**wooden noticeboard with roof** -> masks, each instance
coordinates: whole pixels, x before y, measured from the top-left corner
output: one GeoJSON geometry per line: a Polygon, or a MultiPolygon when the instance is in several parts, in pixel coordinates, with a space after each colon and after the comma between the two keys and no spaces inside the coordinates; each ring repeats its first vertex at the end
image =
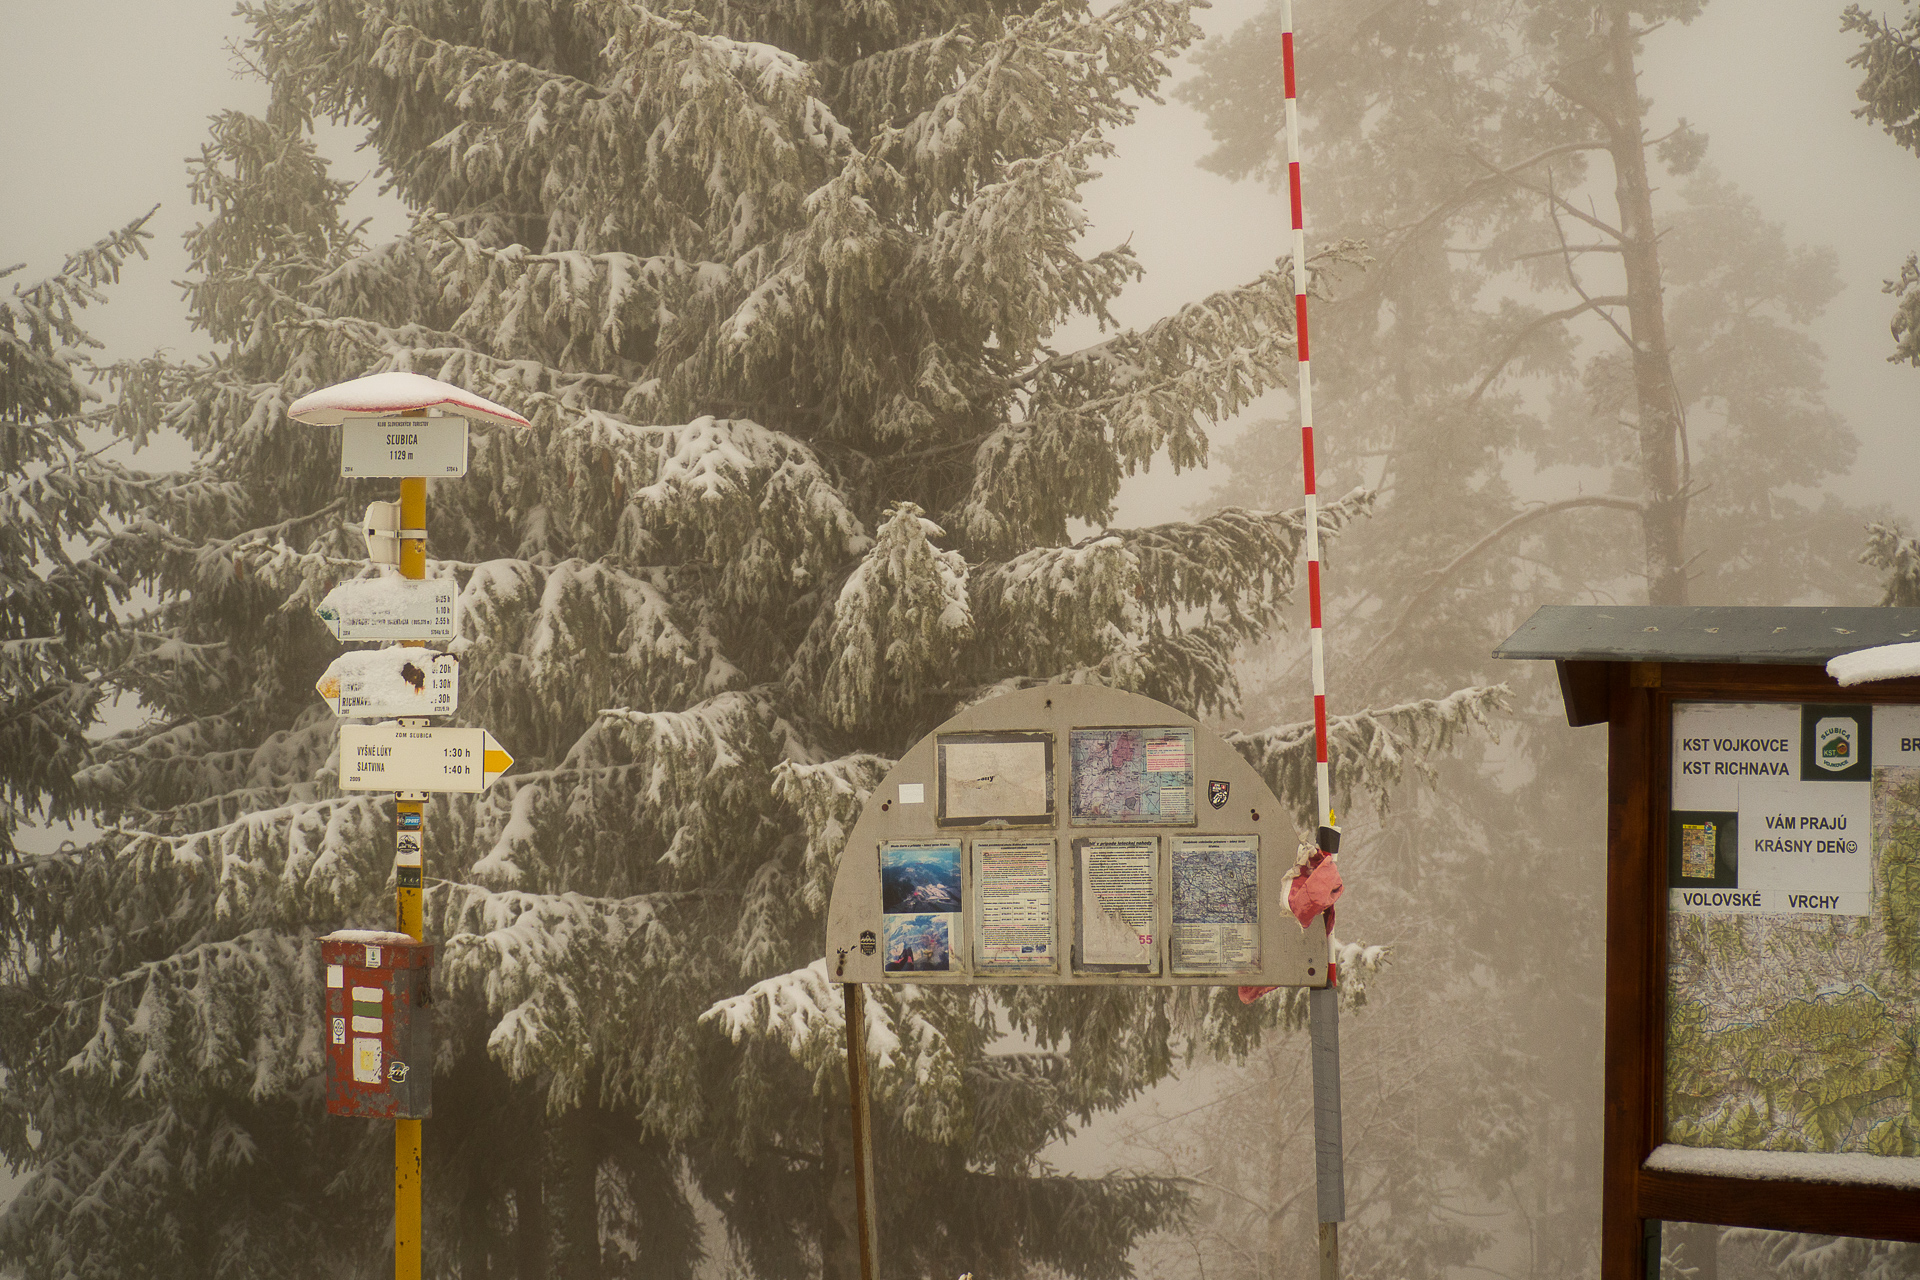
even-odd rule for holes
{"type": "Polygon", "coordinates": [[[1611,1280],[1657,1276],[1660,1222],[1689,1222],[1920,1242],[1920,940],[1920,678],[1891,679],[1842,687],[1825,669],[1834,656],[1920,640],[1920,608],[1563,607],[1542,609],[1494,652],[1498,658],[1554,660],[1570,725],[1608,724],[1604,1150],[1601,1274],[1611,1280]]]}

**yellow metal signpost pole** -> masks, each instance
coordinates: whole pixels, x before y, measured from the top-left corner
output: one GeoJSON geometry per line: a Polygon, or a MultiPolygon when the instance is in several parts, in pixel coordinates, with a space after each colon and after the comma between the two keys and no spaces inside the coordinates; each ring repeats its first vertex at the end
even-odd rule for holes
{"type": "MultiPolygon", "coordinates": [[[[394,1280],[420,1280],[422,1235],[422,1120],[410,1118],[395,1119],[394,1174],[395,1209],[394,1228],[394,1280]]],[[[396,794],[396,929],[420,941],[424,940],[422,893],[425,804],[417,792],[396,794]]],[[[418,580],[425,578],[426,479],[410,477],[400,480],[400,523],[399,567],[402,577],[418,580]]],[[[426,416],[425,410],[412,410],[404,416],[426,416]]]]}

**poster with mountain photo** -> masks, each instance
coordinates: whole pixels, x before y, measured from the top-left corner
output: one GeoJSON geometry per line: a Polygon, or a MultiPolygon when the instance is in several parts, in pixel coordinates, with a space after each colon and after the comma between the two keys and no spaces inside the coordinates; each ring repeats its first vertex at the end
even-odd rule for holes
{"type": "Polygon", "coordinates": [[[884,842],[880,847],[882,913],[884,917],[884,971],[888,973],[946,971],[961,968],[952,953],[953,941],[961,936],[960,925],[963,903],[961,842],[960,841],[884,842]]]}

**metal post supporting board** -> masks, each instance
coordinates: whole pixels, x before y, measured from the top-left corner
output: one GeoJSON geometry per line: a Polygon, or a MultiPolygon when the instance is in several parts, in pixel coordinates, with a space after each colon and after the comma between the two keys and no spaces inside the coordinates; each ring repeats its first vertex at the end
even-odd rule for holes
{"type": "Polygon", "coordinates": [[[1309,990],[1311,1057],[1314,1103],[1315,1154],[1321,1280],[1337,1280],[1339,1273],[1338,1248],[1338,1225],[1345,1216],[1338,1031],[1338,998],[1336,986],[1309,990]]]}

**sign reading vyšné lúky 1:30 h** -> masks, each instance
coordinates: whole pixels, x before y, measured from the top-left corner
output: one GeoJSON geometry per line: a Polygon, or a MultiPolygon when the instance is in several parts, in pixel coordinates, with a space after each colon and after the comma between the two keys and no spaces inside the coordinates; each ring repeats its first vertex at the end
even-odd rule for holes
{"type": "Polygon", "coordinates": [[[514,760],[484,728],[414,726],[389,722],[376,724],[343,723],[339,730],[339,785],[343,791],[405,791],[480,792],[511,766],[514,760]]]}
{"type": "Polygon", "coordinates": [[[1920,772],[1920,707],[1825,704],[1688,702],[1673,705],[1668,866],[1671,911],[1686,913],[1868,915],[1871,907],[1875,788],[1909,781],[1920,772]]]}

